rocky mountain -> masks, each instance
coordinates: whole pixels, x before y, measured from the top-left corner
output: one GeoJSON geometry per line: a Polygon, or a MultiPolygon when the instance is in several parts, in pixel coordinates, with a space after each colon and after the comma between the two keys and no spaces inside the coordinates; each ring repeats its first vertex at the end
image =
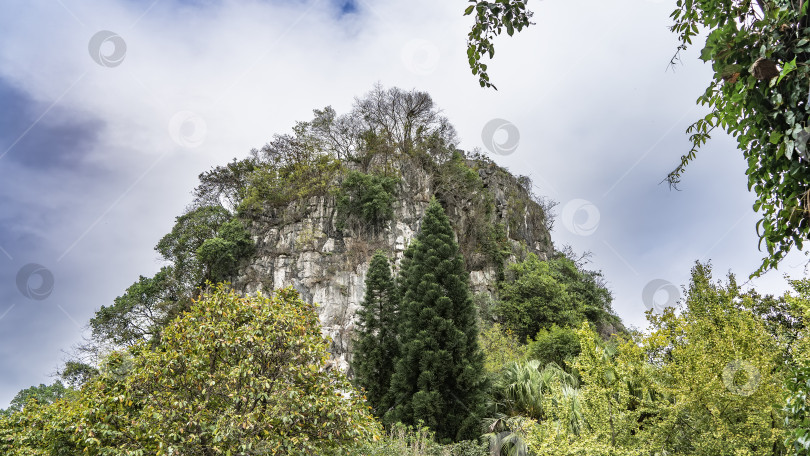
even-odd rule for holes
{"type": "Polygon", "coordinates": [[[459,151],[453,127],[438,111],[427,93],[376,86],[346,114],[338,115],[331,107],[315,110],[313,120],[296,123],[291,134],[276,134],[263,148],[251,151],[250,155],[202,173],[192,203],[155,247],[166,263],[154,277],[141,277],[109,306],[102,306],[90,323],[93,341],[88,350],[102,351],[107,347],[125,347],[143,340],[157,341],[165,325],[184,312],[209,284],[229,281],[239,293],[252,294],[292,286],[309,302],[317,303],[324,332],[334,341],[330,351],[341,369],[348,368],[355,314],[364,296],[366,273],[373,253],[380,249],[391,259],[394,269],[417,233],[428,203],[435,195],[450,218],[470,277],[470,287],[482,307],[490,304],[508,263],[532,253],[545,260],[553,251],[543,199],[534,196],[529,178],[515,176],[480,153],[459,151]]]}
{"type": "Polygon", "coordinates": [[[527,178],[518,178],[479,154],[468,158],[462,151],[456,151],[454,157],[439,165],[432,162],[426,166],[417,160],[401,160],[395,172],[400,176],[392,205],[393,215],[380,229],[370,229],[364,224],[341,224],[338,196],[331,194],[315,196],[280,207],[266,208],[248,227],[256,244],[256,252],[240,269],[234,285],[238,291],[250,294],[290,286],[295,287],[306,301],[317,303],[324,332],[332,338],[331,352],[337,365],[344,370],[348,370],[355,313],[364,297],[366,275],[372,255],[378,249],[387,253],[396,268],[406,248],[419,230],[420,221],[431,197],[435,194],[442,203],[455,229],[470,275],[470,289],[481,299],[491,298],[495,294],[497,281],[505,262],[531,251],[544,260],[553,250],[543,208],[531,192],[531,185],[527,178]]]}

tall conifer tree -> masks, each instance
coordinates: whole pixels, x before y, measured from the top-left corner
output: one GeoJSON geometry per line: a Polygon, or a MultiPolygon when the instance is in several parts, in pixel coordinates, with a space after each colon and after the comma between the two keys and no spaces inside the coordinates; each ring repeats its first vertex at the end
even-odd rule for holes
{"type": "Polygon", "coordinates": [[[398,302],[398,296],[387,258],[383,252],[379,251],[372,258],[366,280],[366,290],[364,299],[358,312],[359,319],[357,335],[352,362],[356,385],[365,389],[367,401],[377,416],[382,416],[388,409],[388,392],[395,362],[399,352],[396,338],[398,302]]]}
{"type": "Polygon", "coordinates": [[[483,356],[477,341],[478,332],[475,308],[468,289],[468,275],[448,218],[435,197],[427,207],[420,232],[406,252],[399,278],[402,301],[399,334],[401,354],[397,362],[390,389],[393,407],[386,417],[386,422],[400,421],[407,424],[416,424],[421,421],[435,431],[438,438],[457,440],[476,437],[481,434],[480,426],[485,398],[486,380],[483,367],[483,356]]]}

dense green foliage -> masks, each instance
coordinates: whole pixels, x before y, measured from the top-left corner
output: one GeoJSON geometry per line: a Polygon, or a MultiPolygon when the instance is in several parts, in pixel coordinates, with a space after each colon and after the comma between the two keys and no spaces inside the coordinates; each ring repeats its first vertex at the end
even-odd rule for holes
{"type": "Polygon", "coordinates": [[[788,397],[786,401],[786,423],[789,427],[790,434],[786,437],[786,443],[794,450],[796,455],[806,455],[810,454],[810,401],[808,401],[808,393],[810,393],[810,366],[806,365],[802,365],[795,368],[787,380],[788,397]]]}
{"type": "Polygon", "coordinates": [[[570,259],[561,254],[547,261],[541,261],[536,255],[529,253],[524,260],[509,265],[506,272],[506,279],[501,285],[499,302],[495,310],[496,315],[502,320],[505,327],[511,330],[522,342],[533,338],[543,328],[549,328],[554,325],[565,327],[576,327],[583,319],[595,323],[606,336],[623,329],[611,308],[611,294],[601,282],[599,273],[582,270],[570,259]]]}
{"type": "Polygon", "coordinates": [[[116,298],[112,306],[102,306],[90,321],[90,325],[94,339],[119,346],[131,345],[141,340],[155,338],[166,324],[173,319],[188,301],[181,298],[186,289],[177,283],[172,267],[164,267],[152,278],[140,276],[139,280],[129,287],[123,295],[116,298]]]}
{"type": "Polygon", "coordinates": [[[399,298],[387,259],[384,253],[378,251],[372,258],[367,275],[365,297],[357,313],[358,320],[351,366],[355,377],[354,384],[364,389],[367,402],[378,417],[382,416],[390,405],[389,388],[396,361],[399,356],[399,343],[397,339],[398,326],[399,298]]]}
{"type": "Polygon", "coordinates": [[[239,220],[234,219],[226,222],[221,226],[217,236],[204,241],[196,251],[198,260],[205,265],[206,269],[204,277],[207,281],[218,282],[225,281],[235,276],[240,260],[247,257],[252,253],[254,245],[250,235],[239,220]]]}
{"type": "Polygon", "coordinates": [[[393,217],[393,206],[397,184],[397,180],[388,176],[377,174],[367,174],[356,171],[349,171],[340,188],[337,199],[337,209],[340,220],[338,224],[341,228],[346,222],[361,226],[369,226],[374,230],[378,230],[393,217]]]}
{"type": "Polygon", "coordinates": [[[567,293],[566,286],[555,278],[552,274],[549,262],[540,261],[536,255],[530,253],[524,261],[510,265],[507,272],[508,279],[503,283],[500,296],[501,300],[496,310],[497,315],[503,320],[505,325],[515,333],[522,342],[532,338],[540,329],[554,324],[566,326],[577,325],[577,316],[571,296],[567,293]]]}
{"type": "Polygon", "coordinates": [[[24,410],[5,417],[0,425],[0,453],[12,455],[109,455],[318,454],[341,453],[340,447],[379,438],[380,428],[342,373],[326,368],[328,343],[322,337],[314,307],[302,301],[293,290],[280,290],[272,297],[241,298],[221,286],[195,303],[186,314],[168,324],[157,347],[141,343],[124,352],[116,352],[106,359],[102,373],[83,386],[77,394],[47,405],[32,401],[24,410]]]}
{"type": "Polygon", "coordinates": [[[793,296],[789,296],[780,302],[783,317],[777,321],[784,322],[781,326],[788,330],[781,333],[772,331],[781,342],[788,347],[786,361],[791,367],[786,379],[787,398],[785,402],[785,423],[788,431],[788,435],[785,442],[786,446],[793,449],[797,455],[805,455],[810,454],[810,339],[806,322],[810,320],[810,280],[794,280],[790,282],[797,294],[793,296]],[[788,333],[786,338],[783,334],[788,333]],[[793,330],[798,327],[798,331],[793,330]]]}
{"type": "Polygon", "coordinates": [[[519,342],[512,332],[507,329],[503,329],[499,323],[495,323],[482,328],[479,334],[479,344],[485,356],[484,365],[485,371],[489,374],[495,374],[500,372],[504,366],[512,362],[525,360],[527,356],[527,347],[519,342]]]}
{"type": "Polygon", "coordinates": [[[435,435],[429,428],[422,426],[406,426],[399,423],[392,426],[385,438],[372,442],[365,442],[354,447],[345,449],[344,456],[491,456],[489,445],[470,440],[449,444],[440,444],[435,441],[435,435]]]}
{"type": "Polygon", "coordinates": [[[68,360],[58,373],[63,380],[73,389],[77,389],[99,374],[99,370],[93,366],[86,363],[72,360],[68,360]]]}
{"type": "Polygon", "coordinates": [[[483,356],[478,346],[478,331],[475,307],[469,293],[468,278],[449,220],[437,200],[433,199],[426,210],[419,234],[406,252],[399,278],[402,303],[399,335],[401,351],[391,383],[391,395],[394,408],[385,416],[388,422],[398,421],[412,425],[422,422],[435,432],[440,439],[458,440],[478,436],[485,398],[486,379],[483,370],[483,356]]]}
{"type": "Polygon", "coordinates": [[[537,360],[542,367],[552,362],[570,372],[573,365],[573,361],[580,353],[581,349],[576,331],[572,328],[553,325],[549,328],[543,328],[535,335],[534,339],[528,346],[528,358],[537,360]]]}
{"type": "Polygon", "coordinates": [[[541,394],[528,387],[524,388],[527,397],[537,397],[545,415],[521,434],[531,454],[605,455],[609,454],[772,455],[787,454],[783,442],[786,435],[781,409],[786,390],[783,382],[789,367],[782,362],[782,343],[796,343],[777,339],[768,331],[764,320],[755,310],[759,304],[755,295],[741,292],[731,276],[727,284],[711,282],[711,270],[706,264],[694,268],[682,312],[676,314],[669,309],[663,316],[650,315],[651,331],[647,334],[628,335],[606,344],[586,323],[576,332],[582,350],[574,362],[581,385],[554,384],[541,394]]]}

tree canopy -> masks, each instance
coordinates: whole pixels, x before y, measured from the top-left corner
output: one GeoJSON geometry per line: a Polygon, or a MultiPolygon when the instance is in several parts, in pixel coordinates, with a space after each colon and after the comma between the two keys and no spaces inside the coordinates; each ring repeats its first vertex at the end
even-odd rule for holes
{"type": "Polygon", "coordinates": [[[32,394],[25,408],[0,419],[0,453],[12,455],[169,455],[174,454],[201,455],[331,454],[358,441],[368,441],[382,432],[364,403],[341,372],[327,368],[327,341],[322,337],[314,305],[306,303],[291,289],[277,291],[272,297],[243,298],[221,285],[196,301],[187,312],[167,325],[157,346],[142,342],[127,350],[111,354],[103,363],[102,371],[71,396],[32,394]]]}

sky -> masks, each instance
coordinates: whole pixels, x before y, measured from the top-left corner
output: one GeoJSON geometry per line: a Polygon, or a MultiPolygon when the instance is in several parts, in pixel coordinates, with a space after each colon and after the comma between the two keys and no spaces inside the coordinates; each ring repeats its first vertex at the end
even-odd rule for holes
{"type": "MultiPolygon", "coordinates": [[[[534,25],[512,38],[500,37],[488,72],[499,90],[481,89],[466,62],[466,34],[473,19],[462,16],[466,1],[395,0],[104,0],[4,0],[0,6],[0,223],[0,408],[22,388],[53,381],[54,372],[87,333],[86,324],[100,306],[109,304],[140,276],[154,274],[162,264],[153,248],[190,201],[199,173],[263,146],[275,133],[289,133],[295,121],[311,119],[313,109],[331,105],[341,114],[378,81],[385,86],[427,91],[458,130],[463,150],[480,149],[510,171],[533,178],[536,193],[558,201],[552,238],[557,246],[570,245],[576,252],[593,252],[588,268],[601,270],[614,296],[614,309],[627,325],[645,329],[645,310],[670,305],[680,297],[695,261],[711,261],[718,279],[733,271],[743,283],[761,262],[752,194],[747,191],[744,160],[732,139],[718,135],[703,148],[676,192],[661,182],[690,146],[685,128],[708,111],[694,104],[712,77],[711,67],[698,60],[700,44],[684,53],[679,66],[667,68],[678,42],[668,27],[675,0],[533,0],[534,25]]],[[[748,283],[762,293],[782,294],[788,287],[783,275],[804,277],[806,257],[797,251],[778,269],[748,283]]]]}

